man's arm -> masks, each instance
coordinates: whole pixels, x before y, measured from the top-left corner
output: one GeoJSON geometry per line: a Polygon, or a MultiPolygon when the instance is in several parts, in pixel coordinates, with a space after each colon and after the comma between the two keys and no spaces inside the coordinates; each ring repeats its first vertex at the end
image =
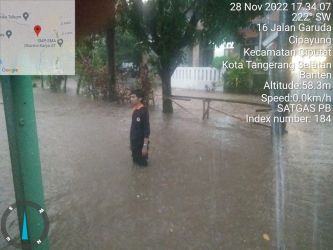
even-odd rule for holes
{"type": "Polygon", "coordinates": [[[145,143],[148,143],[149,138],[150,134],[150,129],[149,114],[148,110],[145,110],[144,117],[144,125],[143,123],[144,127],[143,126],[144,133],[145,143]]]}
{"type": "Polygon", "coordinates": [[[142,152],[143,155],[147,155],[148,153],[148,147],[150,132],[150,128],[149,115],[148,110],[145,111],[144,120],[144,143],[143,147],[142,152]]]}

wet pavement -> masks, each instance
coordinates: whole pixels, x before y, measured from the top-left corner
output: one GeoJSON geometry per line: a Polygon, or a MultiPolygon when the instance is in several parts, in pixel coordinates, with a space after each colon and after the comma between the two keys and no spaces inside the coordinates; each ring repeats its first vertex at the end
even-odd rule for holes
{"type": "MultiPolygon", "coordinates": [[[[201,121],[202,101],[177,101],[182,107],[174,105],[175,112],[171,115],[162,115],[160,101],[150,110],[151,128],[150,166],[146,168],[134,167],[131,161],[128,140],[131,112],[128,106],[91,101],[84,97],[76,97],[72,89],[66,94],[56,94],[37,88],[35,92],[35,100],[42,169],[47,208],[51,223],[49,239],[51,248],[56,250],[97,249],[292,249],[333,249],[333,160],[332,149],[333,143],[332,124],[320,125],[293,125],[288,128],[288,134],[281,139],[272,137],[269,128],[247,124],[242,120],[247,112],[253,112],[254,107],[236,104],[214,103],[214,107],[236,117],[212,112],[209,121],[201,121]]],[[[14,201],[7,137],[2,104],[0,107],[0,212],[14,201]]],[[[0,250],[14,249],[7,246],[1,237],[0,250]]]]}

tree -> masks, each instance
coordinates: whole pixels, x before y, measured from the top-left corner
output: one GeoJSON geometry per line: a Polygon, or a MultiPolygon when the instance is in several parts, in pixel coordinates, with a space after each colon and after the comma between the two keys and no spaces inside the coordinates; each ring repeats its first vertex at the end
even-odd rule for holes
{"type": "Polygon", "coordinates": [[[134,63],[135,66],[139,66],[141,61],[142,54],[142,50],[140,46],[139,42],[132,34],[125,30],[123,30],[118,27],[116,27],[116,49],[115,53],[116,59],[116,64],[119,68],[122,62],[130,62],[134,63]]]}
{"type": "Polygon", "coordinates": [[[110,77],[110,80],[108,86],[108,100],[113,102],[116,98],[115,88],[116,84],[116,79],[115,58],[115,29],[116,25],[113,17],[108,24],[106,31],[106,43],[107,47],[108,63],[108,69],[110,77]]]}
{"type": "MultiPolygon", "coordinates": [[[[124,2],[127,4],[122,20],[122,24],[141,41],[146,48],[153,51],[157,56],[157,64],[158,72],[162,80],[163,108],[163,113],[173,113],[172,103],[169,97],[171,94],[171,76],[176,68],[182,60],[183,56],[183,48],[191,45],[199,39],[206,39],[212,44],[218,44],[223,42],[227,38],[232,37],[237,37],[238,32],[240,27],[245,27],[249,21],[259,14],[259,12],[245,11],[234,12],[230,11],[232,0],[148,0],[144,3],[140,0],[129,0],[124,2]],[[200,23],[204,25],[202,30],[196,29],[200,23]]],[[[251,3],[262,4],[261,0],[252,0],[251,3]]]]}

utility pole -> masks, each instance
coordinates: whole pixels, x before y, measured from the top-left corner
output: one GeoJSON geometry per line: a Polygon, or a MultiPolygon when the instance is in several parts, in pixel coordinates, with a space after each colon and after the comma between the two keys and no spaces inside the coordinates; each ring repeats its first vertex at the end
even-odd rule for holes
{"type": "MultiPolygon", "coordinates": [[[[41,170],[37,132],[34,104],[32,82],[31,76],[0,76],[2,86],[2,90],[7,130],[9,145],[16,202],[18,204],[27,201],[35,203],[45,209],[44,197],[41,170]]],[[[35,210],[30,207],[18,207],[17,210],[22,240],[23,211],[25,210],[29,239],[38,239],[45,226],[41,217],[35,210]]],[[[47,238],[41,244],[32,248],[34,249],[43,250],[49,250],[47,238]]],[[[23,249],[26,249],[23,243],[22,245],[23,249]]]]}
{"type": "MultiPolygon", "coordinates": [[[[274,81],[282,82],[285,83],[289,83],[291,80],[291,71],[286,69],[273,69],[273,77],[274,81]]],[[[286,50],[290,50],[291,46],[288,39],[291,34],[291,32],[284,31],[279,33],[277,44],[277,49],[279,50],[283,49],[286,50]]],[[[286,133],[286,122],[274,121],[273,118],[272,127],[272,131],[274,135],[282,135],[286,133]]],[[[292,23],[292,12],[291,8],[287,11],[281,11],[279,18],[281,24],[290,26],[292,23]]],[[[273,116],[277,117],[283,120],[284,117],[288,116],[288,112],[278,112],[277,107],[278,103],[273,103],[273,116]]],[[[273,96],[286,96],[291,90],[280,90],[273,90],[273,96]]],[[[277,60],[282,63],[290,63],[292,59],[287,57],[279,57],[277,60]]],[[[290,7],[290,0],[284,0],[280,3],[288,3],[290,7]]],[[[282,105],[286,105],[289,103],[283,102],[282,105]]]]}

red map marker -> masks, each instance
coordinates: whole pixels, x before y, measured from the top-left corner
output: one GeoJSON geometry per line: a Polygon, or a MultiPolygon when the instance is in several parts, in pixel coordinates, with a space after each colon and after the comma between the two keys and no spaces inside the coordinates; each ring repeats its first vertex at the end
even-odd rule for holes
{"type": "Polygon", "coordinates": [[[37,36],[38,36],[41,31],[41,26],[40,25],[36,25],[34,28],[34,30],[37,36]]]}

